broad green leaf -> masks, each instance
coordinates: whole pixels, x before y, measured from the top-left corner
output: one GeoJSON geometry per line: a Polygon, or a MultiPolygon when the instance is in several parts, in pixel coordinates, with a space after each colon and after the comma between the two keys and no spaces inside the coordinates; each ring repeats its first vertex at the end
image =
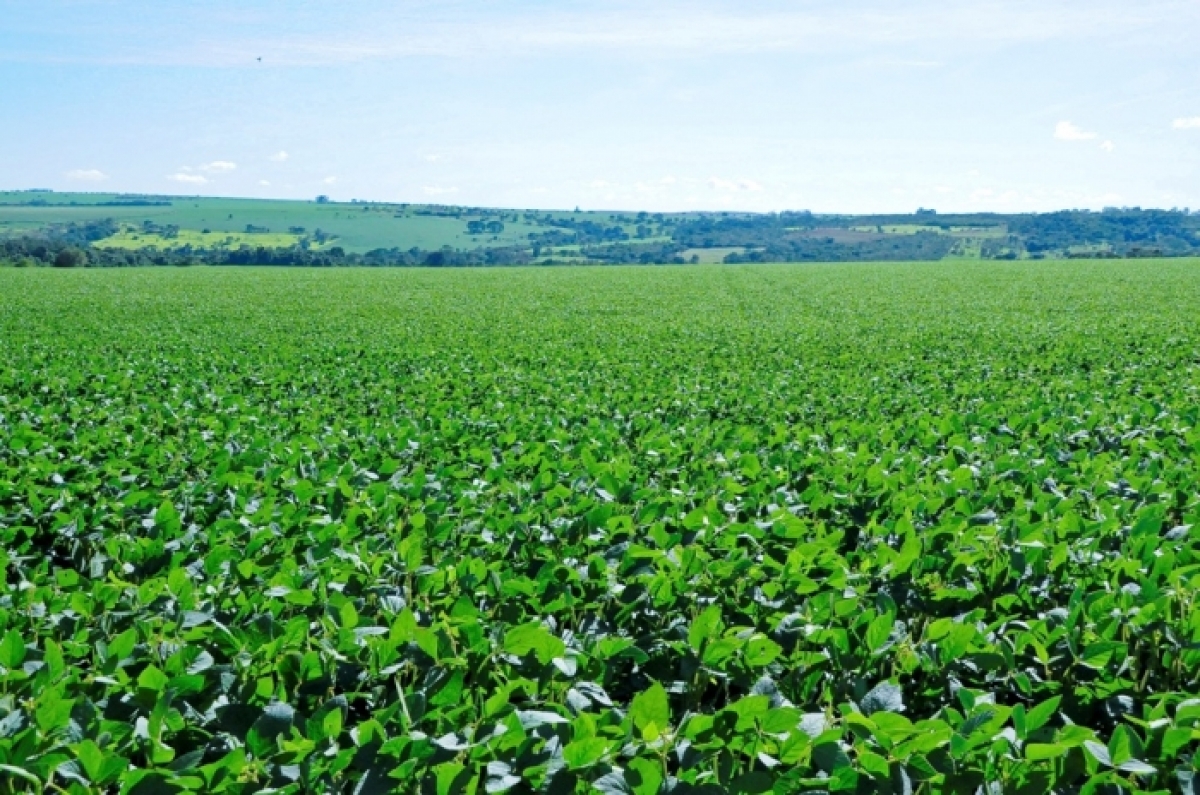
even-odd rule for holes
{"type": "Polygon", "coordinates": [[[768,638],[760,636],[755,636],[748,641],[745,648],[745,660],[748,665],[755,668],[765,667],[778,658],[782,651],[780,646],[768,638]]]}
{"type": "Polygon", "coordinates": [[[669,700],[665,690],[659,683],[654,683],[650,688],[640,693],[633,698],[630,708],[630,715],[635,726],[640,730],[652,724],[660,730],[666,729],[670,724],[670,713],[669,700]]]}
{"type": "Polygon", "coordinates": [[[26,648],[20,634],[9,628],[0,642],[0,665],[9,670],[15,670],[20,667],[26,656],[26,648]]]}
{"type": "Polygon", "coordinates": [[[1070,749],[1067,745],[1051,744],[1030,743],[1025,748],[1026,758],[1032,761],[1038,761],[1058,758],[1066,754],[1070,749]]]}
{"type": "Polygon", "coordinates": [[[1044,727],[1057,712],[1062,700],[1061,696],[1055,696],[1027,710],[1025,720],[1027,733],[1031,734],[1044,727]]]}
{"type": "Polygon", "coordinates": [[[522,656],[533,653],[541,664],[548,664],[555,658],[563,656],[566,650],[565,644],[558,638],[552,634],[542,624],[527,624],[510,629],[505,636],[504,649],[507,653],[522,656]]]}
{"type": "Polygon", "coordinates": [[[609,742],[601,738],[591,738],[569,743],[563,748],[563,757],[570,769],[575,770],[583,769],[591,766],[602,760],[608,752],[609,742]]]}
{"type": "Polygon", "coordinates": [[[865,640],[868,650],[875,654],[881,652],[890,638],[894,624],[894,618],[891,614],[878,615],[869,625],[865,635],[865,640]]]}

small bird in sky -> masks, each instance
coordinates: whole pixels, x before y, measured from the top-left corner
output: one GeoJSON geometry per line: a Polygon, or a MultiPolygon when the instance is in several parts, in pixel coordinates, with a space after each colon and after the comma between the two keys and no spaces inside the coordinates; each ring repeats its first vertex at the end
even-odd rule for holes
{"type": "Polygon", "coordinates": [[[257,59],[257,61],[261,63],[263,59],[262,58],[260,55],[257,59]]]}

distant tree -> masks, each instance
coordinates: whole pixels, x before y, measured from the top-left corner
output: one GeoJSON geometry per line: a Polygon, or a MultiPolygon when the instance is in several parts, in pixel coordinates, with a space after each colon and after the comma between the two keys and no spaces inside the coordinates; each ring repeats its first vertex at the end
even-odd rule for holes
{"type": "Polygon", "coordinates": [[[320,195],[316,197],[316,203],[321,204],[325,204],[329,203],[329,197],[326,195],[320,195]]]}
{"type": "Polygon", "coordinates": [[[54,259],[54,267],[67,268],[82,267],[86,265],[87,259],[85,252],[77,248],[66,248],[59,252],[54,259]]]}

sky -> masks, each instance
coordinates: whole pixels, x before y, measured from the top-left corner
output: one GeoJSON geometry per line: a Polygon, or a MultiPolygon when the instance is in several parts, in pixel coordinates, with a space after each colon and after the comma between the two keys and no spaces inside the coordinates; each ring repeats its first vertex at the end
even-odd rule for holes
{"type": "Polygon", "coordinates": [[[1037,211],[1114,206],[1200,207],[1200,3],[1195,0],[658,0],[354,0],[0,0],[0,189],[47,189],[309,199],[313,197],[525,208],[868,212],[1037,211]]]}

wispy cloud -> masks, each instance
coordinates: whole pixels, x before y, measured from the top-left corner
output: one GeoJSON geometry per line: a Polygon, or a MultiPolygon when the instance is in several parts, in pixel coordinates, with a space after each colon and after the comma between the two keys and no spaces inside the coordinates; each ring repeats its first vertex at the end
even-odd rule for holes
{"type": "Polygon", "coordinates": [[[189,173],[181,171],[167,176],[167,179],[179,183],[200,185],[201,184],[207,184],[209,181],[204,175],[189,173]]]}
{"type": "Polygon", "coordinates": [[[763,190],[763,186],[756,181],[747,179],[731,180],[713,177],[708,180],[708,184],[710,188],[720,191],[739,192],[757,192],[763,190]]]}
{"type": "Polygon", "coordinates": [[[268,158],[270,161],[279,163],[286,162],[290,157],[288,152],[284,151],[281,151],[273,155],[268,158]]]}
{"type": "Polygon", "coordinates": [[[433,196],[447,195],[457,193],[459,189],[456,187],[424,186],[423,191],[426,195],[433,196]]]}
{"type": "Polygon", "coordinates": [[[1098,138],[1098,133],[1086,131],[1070,121],[1062,121],[1057,124],[1054,134],[1054,137],[1059,140],[1072,142],[1089,141],[1098,138]]]}
{"type": "Polygon", "coordinates": [[[1115,151],[1116,147],[1113,141],[1107,140],[1100,145],[1100,149],[1106,152],[1110,153],[1115,151]]]}
{"type": "Polygon", "coordinates": [[[237,170],[237,164],[229,161],[222,161],[218,160],[206,164],[199,167],[199,170],[211,174],[222,174],[231,172],[237,170]]]}
{"type": "Polygon", "coordinates": [[[77,169],[66,173],[67,178],[74,181],[87,182],[101,182],[109,179],[109,175],[97,169],[77,169]]]}
{"type": "Polygon", "coordinates": [[[337,176],[328,176],[322,180],[322,183],[326,185],[334,185],[337,181],[337,176]]]}
{"type": "Polygon", "coordinates": [[[1200,129],[1200,116],[1196,117],[1176,119],[1173,123],[1172,128],[1179,130],[1200,129]]]}

